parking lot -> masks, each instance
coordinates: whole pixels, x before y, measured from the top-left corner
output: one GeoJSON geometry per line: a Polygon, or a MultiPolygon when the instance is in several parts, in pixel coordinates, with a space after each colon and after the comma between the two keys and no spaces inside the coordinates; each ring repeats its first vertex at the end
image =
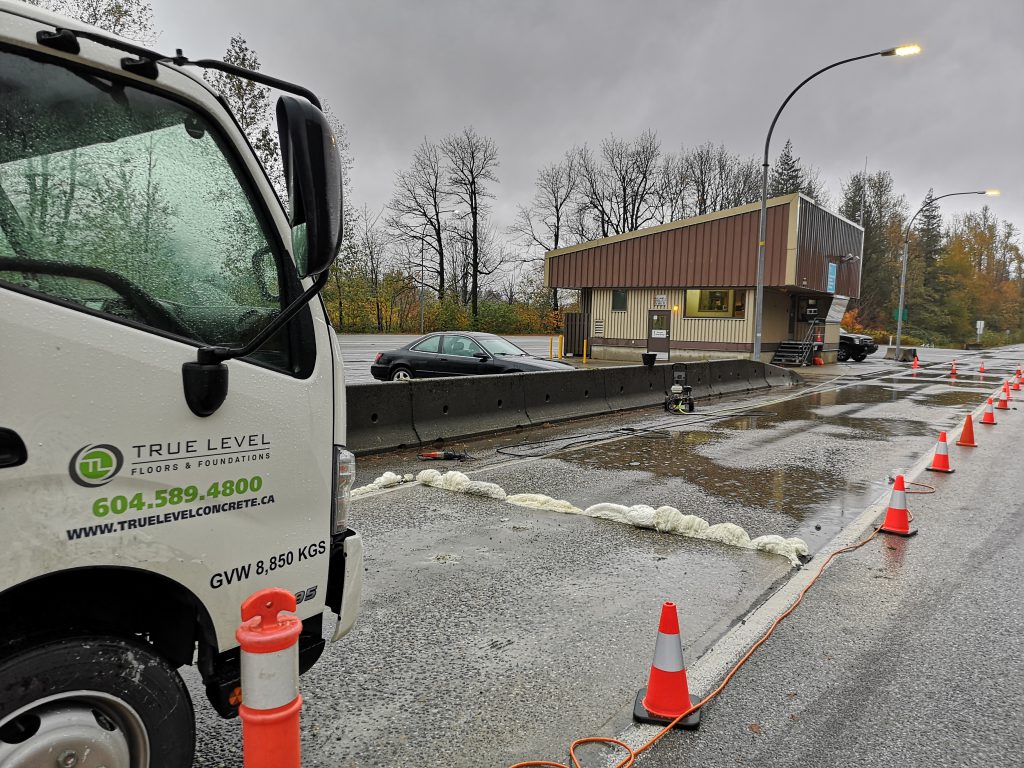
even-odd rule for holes
{"type": "MultiPolygon", "coordinates": [[[[303,682],[306,698],[303,720],[306,764],[327,766],[508,765],[519,759],[563,754],[567,735],[615,735],[628,726],[634,693],[645,681],[661,600],[679,604],[688,661],[698,659],[743,615],[797,571],[781,556],[576,514],[520,507],[503,501],[408,483],[357,500],[352,523],[365,537],[367,578],[362,615],[352,635],[328,651],[303,682]]],[[[670,506],[713,523],[735,523],[752,537],[769,534],[802,537],[814,553],[889,488],[891,475],[914,464],[933,444],[938,430],[954,427],[1011,362],[990,360],[987,378],[969,373],[977,366],[961,354],[961,377],[952,383],[943,364],[912,374],[880,359],[836,368],[841,375],[755,397],[701,403],[694,414],[681,416],[645,409],[452,444],[474,460],[426,464],[411,450],[362,458],[356,485],[366,485],[386,471],[412,475],[426,468],[462,471],[474,480],[492,482],[509,494],[543,494],[584,509],[595,504],[670,506]]],[[[200,765],[237,765],[237,722],[220,722],[200,704],[200,765]]]]}

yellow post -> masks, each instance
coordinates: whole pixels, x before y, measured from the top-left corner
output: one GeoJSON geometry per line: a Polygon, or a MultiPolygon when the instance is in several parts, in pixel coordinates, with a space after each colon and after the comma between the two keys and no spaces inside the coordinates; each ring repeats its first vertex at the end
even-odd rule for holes
{"type": "Polygon", "coordinates": [[[586,365],[587,359],[587,341],[588,340],[584,339],[583,344],[583,356],[582,361],[584,365],[586,365]]]}
{"type": "Polygon", "coordinates": [[[549,359],[553,359],[553,341],[554,337],[553,336],[549,336],[549,359]]]}
{"type": "Polygon", "coordinates": [[[564,336],[560,334],[558,337],[558,357],[560,360],[564,358],[564,336]]]}

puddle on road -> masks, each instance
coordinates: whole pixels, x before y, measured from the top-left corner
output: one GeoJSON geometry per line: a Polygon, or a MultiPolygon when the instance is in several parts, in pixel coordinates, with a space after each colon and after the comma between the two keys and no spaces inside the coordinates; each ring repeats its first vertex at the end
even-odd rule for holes
{"type": "MultiPolygon", "coordinates": [[[[597,471],[632,470],[651,479],[636,486],[660,486],[659,494],[669,493],[665,501],[689,513],[688,504],[698,508],[719,507],[725,515],[784,515],[789,521],[762,527],[792,535],[794,523],[798,535],[806,537],[813,550],[825,540],[827,531],[815,535],[814,523],[838,523],[853,513],[858,513],[888,487],[887,474],[915,462],[946,420],[953,426],[966,406],[979,404],[979,393],[938,387],[933,381],[908,386],[860,385],[814,393],[796,399],[764,406],[764,412],[735,416],[700,424],[680,419],[678,431],[660,421],[656,426],[668,434],[629,438],[558,455],[559,461],[597,471]]],[[[834,531],[837,525],[823,526],[834,531]]]]}

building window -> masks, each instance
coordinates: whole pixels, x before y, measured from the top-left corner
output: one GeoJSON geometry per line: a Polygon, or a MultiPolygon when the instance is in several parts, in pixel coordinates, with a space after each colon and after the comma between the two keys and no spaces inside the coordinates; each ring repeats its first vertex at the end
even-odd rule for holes
{"type": "Polygon", "coordinates": [[[627,312],[627,291],[620,289],[612,289],[612,312],[627,312]]]}
{"type": "Polygon", "coordinates": [[[703,290],[686,290],[685,313],[687,317],[735,318],[740,319],[745,318],[745,307],[746,291],[742,290],[722,289],[707,289],[703,290]]]}

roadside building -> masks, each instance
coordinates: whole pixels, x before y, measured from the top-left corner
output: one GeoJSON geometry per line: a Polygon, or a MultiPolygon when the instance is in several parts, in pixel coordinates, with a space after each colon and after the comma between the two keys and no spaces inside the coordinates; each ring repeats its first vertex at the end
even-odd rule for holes
{"type": "MultiPolygon", "coordinates": [[[[585,339],[591,356],[598,359],[639,360],[642,352],[650,351],[675,360],[752,357],[755,325],[754,309],[759,202],[560,249],[545,254],[545,282],[550,287],[580,290],[580,313],[567,317],[567,339],[571,353],[580,354],[585,339]]],[[[839,323],[850,299],[860,297],[863,227],[817,205],[813,200],[799,193],[768,200],[762,331],[762,360],[784,362],[795,356],[820,354],[826,362],[834,362],[839,340],[839,323]]]]}

